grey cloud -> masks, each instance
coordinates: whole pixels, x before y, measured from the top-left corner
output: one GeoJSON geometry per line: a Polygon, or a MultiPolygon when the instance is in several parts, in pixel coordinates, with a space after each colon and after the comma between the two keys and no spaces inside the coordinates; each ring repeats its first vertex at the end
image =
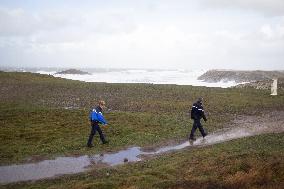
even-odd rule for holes
{"type": "Polygon", "coordinates": [[[75,26],[79,28],[82,22],[82,18],[78,16],[60,13],[61,12],[53,12],[38,14],[32,14],[22,9],[6,9],[0,8],[0,36],[22,36],[24,37],[33,35],[38,33],[42,31],[57,31],[65,28],[71,26],[75,26]]]}
{"type": "Polygon", "coordinates": [[[282,0],[200,0],[202,6],[210,7],[215,8],[229,8],[245,10],[256,11],[262,14],[274,16],[284,15],[284,1],[282,0]]]}
{"type": "Polygon", "coordinates": [[[39,15],[40,23],[40,27],[41,29],[50,30],[57,30],[68,27],[76,27],[81,28],[82,24],[84,23],[84,19],[82,16],[75,13],[71,13],[63,11],[49,11],[51,12],[46,12],[39,15]]]}
{"type": "Polygon", "coordinates": [[[35,17],[30,14],[27,13],[21,9],[8,10],[6,9],[0,9],[0,35],[8,36],[21,35],[29,35],[33,33],[34,33],[35,29],[38,25],[38,21],[35,17]]]}
{"type": "Polygon", "coordinates": [[[135,16],[133,14],[128,12],[124,13],[114,13],[110,12],[112,13],[104,13],[100,15],[93,15],[86,18],[87,25],[93,32],[103,34],[125,33],[130,33],[136,29],[137,25],[134,20],[133,16],[135,16]]]}
{"type": "Polygon", "coordinates": [[[245,35],[241,38],[242,40],[255,41],[259,41],[259,42],[271,44],[272,43],[277,43],[284,44],[284,16],[283,19],[275,24],[265,24],[261,26],[258,30],[252,32],[246,35],[245,35]]]}
{"type": "Polygon", "coordinates": [[[0,8],[0,36],[5,37],[11,37],[15,36],[28,38],[29,37],[42,42],[48,40],[54,42],[79,40],[89,35],[103,34],[128,33],[134,31],[137,27],[133,17],[135,13],[123,10],[122,12],[116,11],[103,11],[99,14],[92,13],[90,14],[82,12],[55,11],[48,11],[37,14],[28,12],[22,9],[6,9],[0,8]]]}

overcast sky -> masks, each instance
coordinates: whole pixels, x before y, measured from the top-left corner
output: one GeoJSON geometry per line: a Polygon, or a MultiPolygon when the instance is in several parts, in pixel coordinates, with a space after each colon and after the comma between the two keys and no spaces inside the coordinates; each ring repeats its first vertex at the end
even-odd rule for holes
{"type": "Polygon", "coordinates": [[[284,69],[284,0],[278,0],[142,0],[26,0],[0,0],[0,66],[56,67],[82,67],[129,68],[145,68],[210,69],[214,68],[223,69],[260,69],[271,70],[284,69]]]}

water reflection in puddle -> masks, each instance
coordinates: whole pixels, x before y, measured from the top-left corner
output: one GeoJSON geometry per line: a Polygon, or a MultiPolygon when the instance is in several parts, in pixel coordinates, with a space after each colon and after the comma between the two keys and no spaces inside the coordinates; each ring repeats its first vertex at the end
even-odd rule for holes
{"type": "Polygon", "coordinates": [[[118,165],[123,163],[126,162],[133,162],[140,161],[142,160],[138,157],[143,154],[144,154],[140,147],[133,147],[125,150],[122,150],[118,152],[110,154],[106,154],[91,156],[89,157],[90,161],[94,164],[106,164],[112,166],[118,165]]]}
{"type": "Polygon", "coordinates": [[[19,165],[3,166],[0,167],[0,183],[8,183],[21,181],[34,180],[38,180],[40,179],[53,177],[57,175],[66,174],[72,174],[81,172],[85,171],[85,167],[89,165],[90,163],[88,156],[82,156],[80,157],[59,157],[53,160],[47,160],[37,163],[32,163],[19,165]]]}

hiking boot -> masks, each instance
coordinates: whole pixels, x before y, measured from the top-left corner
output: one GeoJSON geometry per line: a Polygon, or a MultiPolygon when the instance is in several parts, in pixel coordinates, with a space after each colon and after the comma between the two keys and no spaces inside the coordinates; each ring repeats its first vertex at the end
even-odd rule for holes
{"type": "Polygon", "coordinates": [[[87,144],[87,147],[91,148],[94,147],[92,144],[87,144]]]}
{"type": "Polygon", "coordinates": [[[108,142],[110,141],[104,141],[101,143],[106,144],[110,143],[108,142]]]}
{"type": "Polygon", "coordinates": [[[189,137],[189,140],[195,141],[197,139],[194,137],[189,137]]]}
{"type": "Polygon", "coordinates": [[[203,136],[204,139],[208,134],[206,132],[203,136]]]}

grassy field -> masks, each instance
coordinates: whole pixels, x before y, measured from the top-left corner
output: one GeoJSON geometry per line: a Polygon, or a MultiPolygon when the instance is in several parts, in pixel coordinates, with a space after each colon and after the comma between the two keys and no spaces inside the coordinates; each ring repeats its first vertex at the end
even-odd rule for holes
{"type": "Polygon", "coordinates": [[[227,189],[242,188],[273,189],[277,188],[281,189],[284,185],[284,142],[284,133],[280,134],[271,134],[245,138],[202,148],[189,149],[161,156],[151,160],[109,168],[100,168],[87,173],[70,176],[64,176],[56,179],[29,183],[12,184],[4,187],[7,188],[79,188],[83,189],[92,188],[132,188],[143,188],[147,189],[156,188],[189,188],[196,189],[223,188],[227,189]]]}
{"type": "MultiPolygon", "coordinates": [[[[280,90],[278,96],[270,96],[270,91],[250,89],[228,89],[169,85],[89,83],[56,78],[51,76],[28,73],[10,73],[0,72],[0,124],[1,128],[0,139],[0,165],[36,161],[60,156],[90,154],[113,151],[136,145],[145,147],[162,145],[170,141],[185,141],[193,123],[189,118],[188,112],[197,97],[202,96],[205,100],[204,104],[209,120],[204,126],[210,132],[228,126],[229,121],[237,115],[246,114],[255,115],[265,111],[284,110],[284,91],[280,90]],[[107,102],[108,110],[104,113],[110,124],[104,131],[110,143],[106,145],[100,144],[97,134],[94,140],[95,147],[90,149],[85,147],[89,132],[88,112],[100,98],[107,102]]],[[[31,185],[22,185],[28,187],[41,187],[62,188],[66,187],[83,188],[108,188],[116,187],[143,188],[165,188],[169,187],[184,188],[192,184],[208,186],[216,182],[216,187],[223,186],[231,189],[237,176],[241,184],[246,177],[258,180],[252,186],[258,186],[259,180],[263,178],[258,174],[272,171],[271,175],[267,175],[268,184],[279,183],[279,178],[283,178],[283,172],[277,176],[274,172],[279,164],[283,167],[283,150],[280,150],[279,146],[283,148],[283,134],[240,140],[201,149],[176,153],[155,159],[148,162],[123,166],[112,169],[102,169],[78,176],[64,177],[53,181],[41,182],[31,185]],[[241,168],[236,167],[234,171],[230,169],[231,165],[248,162],[250,170],[257,172],[238,172],[241,168]],[[111,171],[111,177],[104,177],[107,171],[111,171]],[[215,174],[209,175],[215,169],[219,171],[215,174]],[[265,149],[259,147],[259,145],[265,145],[265,149]],[[256,155],[246,157],[251,153],[256,155]],[[264,143],[271,142],[272,146],[264,143]],[[257,166],[267,162],[264,166],[257,166]],[[252,148],[246,148],[249,144],[252,148]],[[221,163],[224,167],[218,167],[221,163]],[[136,181],[137,185],[132,184],[136,181]]],[[[19,185],[11,185],[12,188],[19,185]]]]}
{"type": "Polygon", "coordinates": [[[205,125],[209,132],[220,128],[237,114],[258,114],[259,110],[284,109],[284,96],[281,90],[279,96],[275,97],[269,95],[269,91],[263,91],[251,89],[242,90],[170,85],[132,84],[119,84],[89,83],[56,78],[51,76],[28,73],[10,73],[0,72],[0,117],[1,131],[0,148],[1,152],[0,159],[1,164],[14,163],[49,158],[61,155],[84,154],[115,150],[134,145],[145,146],[155,144],[159,145],[169,140],[182,140],[186,139],[192,123],[187,113],[195,99],[199,96],[203,96],[205,100],[205,107],[209,120],[205,125]],[[94,141],[96,148],[90,149],[84,147],[89,133],[88,112],[95,104],[98,99],[106,99],[108,110],[105,115],[110,124],[108,128],[103,128],[110,141],[109,145],[100,145],[98,137],[94,141]]]}

